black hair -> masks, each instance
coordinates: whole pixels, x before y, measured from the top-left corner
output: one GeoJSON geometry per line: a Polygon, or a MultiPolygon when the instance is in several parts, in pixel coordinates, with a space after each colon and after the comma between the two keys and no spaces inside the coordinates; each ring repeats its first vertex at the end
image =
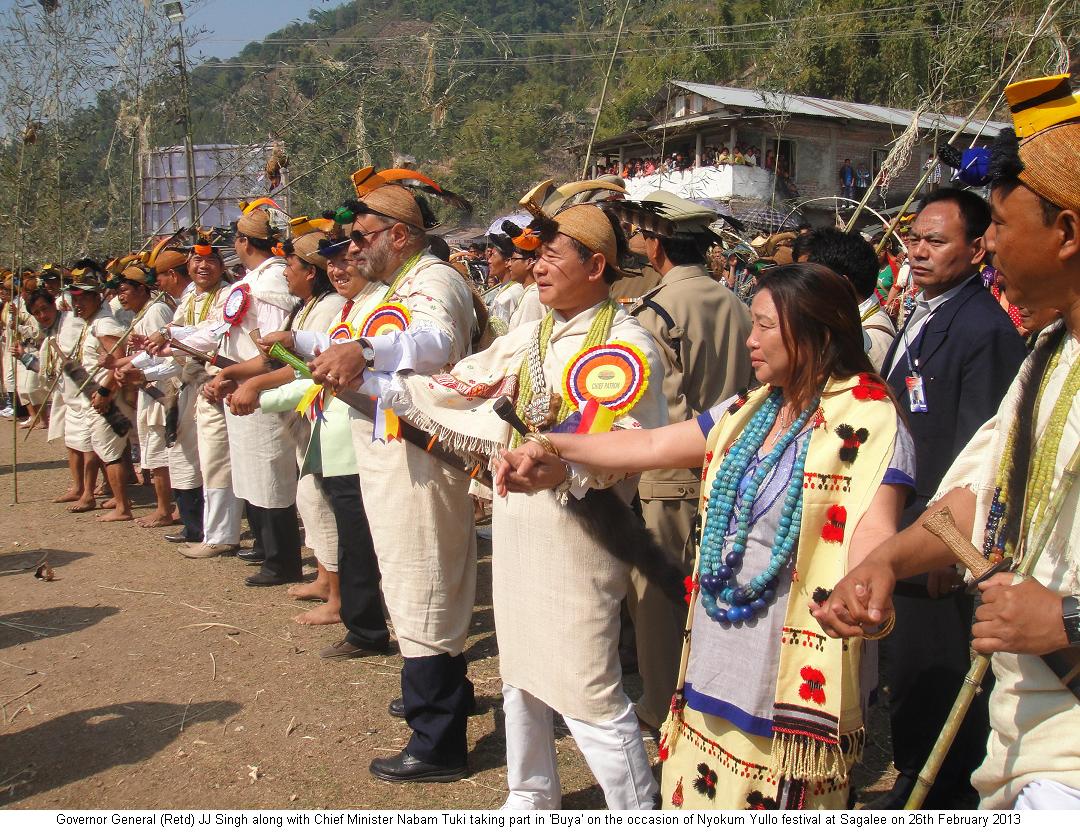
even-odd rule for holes
{"type": "Polygon", "coordinates": [[[50,306],[55,307],[55,299],[45,288],[39,288],[31,293],[27,299],[25,305],[27,311],[31,310],[38,301],[44,300],[50,306]]]}
{"type": "Polygon", "coordinates": [[[255,250],[263,252],[272,252],[275,245],[276,241],[272,239],[253,237],[238,231],[238,235],[243,235],[255,250]]]}
{"type": "MultiPolygon", "coordinates": [[[[1019,141],[1012,129],[1005,129],[997,137],[991,148],[991,158],[988,174],[992,190],[1000,190],[1005,197],[1017,187],[1023,184],[1018,177],[1025,167],[1019,155],[1019,141]]],[[[1050,226],[1062,211],[1061,207],[1037,193],[1033,192],[1039,200],[1044,223],[1050,226]]]]}
{"type": "Polygon", "coordinates": [[[986,201],[974,192],[950,187],[945,187],[936,190],[929,194],[922,202],[920,206],[920,212],[935,203],[950,202],[956,204],[964,223],[967,242],[972,242],[983,235],[990,224],[991,218],[989,206],[986,201]]]}
{"type": "Polygon", "coordinates": [[[445,262],[450,260],[451,253],[449,245],[443,237],[435,234],[428,234],[427,239],[428,247],[437,258],[445,262]]]}
{"type": "Polygon", "coordinates": [[[679,236],[655,236],[659,241],[667,258],[676,266],[697,264],[705,262],[705,254],[712,241],[704,237],[677,235],[679,236]]]}
{"type": "Polygon", "coordinates": [[[793,246],[793,257],[797,262],[800,256],[806,255],[809,262],[824,265],[848,279],[854,286],[861,300],[868,298],[875,290],[879,267],[874,248],[856,232],[845,232],[834,227],[816,229],[796,240],[797,250],[793,246]]]}
{"type": "Polygon", "coordinates": [[[508,235],[496,233],[488,234],[490,246],[499,252],[504,258],[508,258],[514,254],[515,247],[511,239],[508,235]]]}

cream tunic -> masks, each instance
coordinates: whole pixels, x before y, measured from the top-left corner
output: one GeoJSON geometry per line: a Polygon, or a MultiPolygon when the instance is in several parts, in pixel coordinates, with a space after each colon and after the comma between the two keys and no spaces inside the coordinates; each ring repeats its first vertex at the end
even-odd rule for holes
{"type": "MultiPolygon", "coordinates": [[[[236,495],[261,508],[272,509],[289,507],[295,503],[298,477],[295,457],[297,419],[295,415],[265,414],[259,411],[239,418],[226,409],[225,416],[228,429],[233,486],[236,495]]],[[[248,286],[254,299],[242,321],[228,330],[222,343],[222,352],[227,357],[240,361],[256,357],[258,349],[248,335],[251,329],[259,328],[263,334],[282,329],[297,299],[288,294],[284,273],[284,259],[267,259],[232,287],[248,286]]]]}
{"type": "MultiPolygon", "coordinates": [[[[551,490],[527,495],[514,493],[493,500],[493,602],[500,657],[500,670],[504,683],[525,690],[555,710],[573,718],[600,724],[614,718],[626,708],[618,651],[620,605],[630,583],[630,566],[602,551],[551,490]]],[[[667,413],[662,390],[662,362],[651,337],[635,319],[618,309],[608,338],[634,345],[645,353],[654,376],[631,415],[643,428],[663,425],[667,413]]],[[[544,375],[549,387],[561,381],[566,366],[582,347],[583,335],[597,311],[595,307],[564,323],[558,317],[544,364],[544,375]],[[570,327],[574,334],[561,338],[570,327]]],[[[532,340],[534,327],[522,327],[502,340],[532,340]]],[[[622,481],[617,490],[629,502],[637,478],[622,481]]],[[[587,476],[590,486],[608,486],[615,476],[587,476]]]]}
{"type": "MultiPolygon", "coordinates": [[[[140,445],[141,465],[145,470],[169,466],[169,456],[165,446],[165,430],[167,415],[167,405],[175,395],[176,387],[173,379],[167,378],[153,383],[154,387],[164,395],[158,399],[153,398],[141,387],[138,392],[137,403],[137,425],[140,445]]],[[[150,305],[133,329],[134,333],[145,336],[153,335],[173,319],[173,309],[162,300],[150,305]]]]}
{"type": "Polygon", "coordinates": [[[547,314],[547,307],[540,302],[538,285],[534,282],[525,288],[521,298],[509,321],[509,330],[513,330],[520,325],[533,322],[539,320],[547,314]]]}
{"type": "MultiPolygon", "coordinates": [[[[67,413],[67,403],[65,397],[65,390],[68,385],[67,377],[60,371],[61,360],[56,359],[54,363],[57,375],[63,376],[59,384],[53,389],[47,439],[51,442],[64,439],[67,413]]],[[[85,323],[71,310],[60,312],[59,317],[60,322],[57,334],[57,343],[64,354],[69,355],[75,350],[80,340],[85,323]]]]}
{"type": "MultiPolygon", "coordinates": [[[[356,416],[351,423],[363,499],[381,571],[383,594],[403,657],[422,657],[445,653],[460,655],[467,638],[475,596],[476,548],[468,476],[437,461],[434,457],[403,441],[373,441],[371,422],[356,416]]],[[[459,272],[429,254],[424,254],[403,280],[392,300],[403,303],[410,311],[413,323],[433,326],[450,339],[450,365],[468,353],[475,322],[472,297],[459,272]]]]}
{"type": "MultiPolygon", "coordinates": [[[[991,659],[996,682],[989,700],[991,731],[986,759],[971,779],[980,794],[982,807],[990,809],[1011,808],[1024,786],[1035,780],[1053,780],[1080,791],[1080,704],[1039,657],[996,652],[991,659]]],[[[976,493],[975,531],[971,543],[982,550],[987,515],[995,488],[998,466],[1015,413],[1019,379],[1027,366],[1023,367],[997,412],[972,438],[943,479],[937,497],[956,487],[967,487],[976,493]]],[[[1060,596],[1080,593],[1080,560],[1075,545],[1080,545],[1079,482],[1070,490],[1043,555],[1037,561],[1033,577],[1060,596]]],[[[1044,393],[1035,427],[1036,439],[1046,431],[1051,411],[1072,364],[1080,363],[1080,341],[1070,336],[1044,393]]],[[[1054,472],[1055,489],[1071,456],[1080,444],[1080,394],[1073,401],[1062,436],[1054,472]]]]}

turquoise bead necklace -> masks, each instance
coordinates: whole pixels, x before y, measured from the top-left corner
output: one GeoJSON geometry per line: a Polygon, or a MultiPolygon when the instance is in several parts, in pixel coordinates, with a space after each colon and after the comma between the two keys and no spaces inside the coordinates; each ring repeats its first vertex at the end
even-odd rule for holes
{"type": "Polygon", "coordinates": [[[818,407],[817,396],[759,463],[743,490],[739,491],[740,483],[771,430],[783,405],[783,392],[775,387],[746,425],[716,472],[707,503],[707,514],[701,538],[699,583],[703,608],[710,618],[724,625],[741,623],[762,614],[775,599],[780,572],[789,562],[797,546],[801,524],[804,469],[808,444],[797,454],[772,547],[770,562],[766,570],[741,586],[734,577],[742,566],[750,529],[753,504],[763,483],[818,407]],[[724,555],[725,540],[734,516],[735,531],[729,551],[724,555]]]}

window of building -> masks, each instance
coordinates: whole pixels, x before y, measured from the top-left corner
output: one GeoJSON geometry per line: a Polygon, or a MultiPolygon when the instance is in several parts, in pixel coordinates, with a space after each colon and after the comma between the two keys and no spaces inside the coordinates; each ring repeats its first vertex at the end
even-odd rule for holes
{"type": "MultiPolygon", "coordinates": [[[[797,143],[793,140],[780,138],[778,147],[776,137],[767,137],[764,146],[767,161],[769,152],[777,152],[779,164],[777,170],[779,174],[792,180],[797,180],[797,143]]],[[[771,165],[765,168],[772,169],[771,165]]]]}
{"type": "Polygon", "coordinates": [[[879,148],[874,148],[872,151],[872,175],[876,177],[880,171],[889,153],[889,149],[879,148]]]}

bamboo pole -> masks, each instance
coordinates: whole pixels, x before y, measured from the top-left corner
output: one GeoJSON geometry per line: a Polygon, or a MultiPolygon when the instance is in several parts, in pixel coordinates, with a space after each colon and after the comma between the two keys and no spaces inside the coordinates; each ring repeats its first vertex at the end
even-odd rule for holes
{"type": "Polygon", "coordinates": [[[18,402],[18,373],[17,360],[14,349],[17,337],[18,315],[18,305],[21,298],[21,279],[18,265],[21,245],[23,223],[21,212],[25,155],[27,142],[25,132],[20,147],[17,172],[15,206],[13,221],[16,226],[13,232],[12,263],[12,289],[8,325],[8,362],[11,366],[13,386],[12,403],[12,477],[13,505],[19,504],[18,473],[18,417],[16,409],[18,402]]]}
{"type": "MultiPolygon", "coordinates": [[[[923,768],[919,774],[914,788],[905,806],[906,810],[916,810],[921,808],[947,755],[971,704],[979,689],[991,660],[991,654],[980,653],[974,656],[971,666],[944,726],[923,768]]],[[[1037,561],[1044,551],[1065,501],[1076,481],[1080,465],[1080,449],[1076,449],[1065,468],[1058,486],[1048,503],[1045,523],[1031,551],[1025,548],[1015,571],[1018,577],[1025,578],[1031,575],[1037,561]]]]}
{"type": "Polygon", "coordinates": [[[625,18],[632,0],[626,0],[620,19],[616,38],[602,86],[600,101],[584,159],[581,179],[587,179],[591,157],[591,152],[606,98],[606,94],[615,59],[617,54],[624,28],[625,18]]]}
{"type": "MultiPolygon", "coordinates": [[[[1032,45],[1042,35],[1059,11],[1061,0],[1051,0],[1043,15],[1022,51],[999,75],[965,117],[947,141],[949,145],[956,141],[997,88],[999,84],[1017,71],[1025,59],[1032,45]]],[[[939,159],[938,150],[934,149],[932,164],[925,168],[915,187],[895,216],[876,247],[876,253],[880,254],[889,238],[899,225],[900,219],[907,211],[914,200],[924,187],[939,159]]],[[[862,208],[862,204],[849,223],[849,230],[853,225],[862,208]]],[[[869,189],[864,199],[864,203],[870,193],[869,189]]]]}

